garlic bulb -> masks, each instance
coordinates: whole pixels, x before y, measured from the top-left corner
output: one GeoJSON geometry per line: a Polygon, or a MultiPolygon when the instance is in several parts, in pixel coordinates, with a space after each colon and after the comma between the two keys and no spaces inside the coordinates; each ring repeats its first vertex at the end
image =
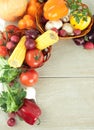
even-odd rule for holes
{"type": "Polygon", "coordinates": [[[62,29],[64,29],[69,35],[73,35],[73,30],[74,30],[71,24],[69,23],[64,23],[62,29]]]}
{"type": "Polygon", "coordinates": [[[45,30],[49,30],[53,28],[55,28],[60,29],[63,25],[62,21],[60,20],[56,20],[58,21],[48,21],[45,26],[45,30]]]}

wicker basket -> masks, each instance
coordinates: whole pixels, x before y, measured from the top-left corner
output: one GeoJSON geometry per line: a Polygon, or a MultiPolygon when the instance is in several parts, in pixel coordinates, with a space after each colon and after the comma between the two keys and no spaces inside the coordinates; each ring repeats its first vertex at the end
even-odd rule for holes
{"type": "MultiPolygon", "coordinates": [[[[94,19],[92,16],[91,18],[91,22],[88,27],[84,30],[82,31],[80,35],[76,35],[70,36],[60,37],[60,39],[69,39],[78,38],[84,36],[90,31],[92,26],[94,23],[94,19]]],[[[39,9],[37,14],[36,17],[36,23],[38,30],[42,33],[46,32],[45,31],[45,30],[41,22],[41,19],[43,15],[43,4],[40,9],[39,9]]]]}

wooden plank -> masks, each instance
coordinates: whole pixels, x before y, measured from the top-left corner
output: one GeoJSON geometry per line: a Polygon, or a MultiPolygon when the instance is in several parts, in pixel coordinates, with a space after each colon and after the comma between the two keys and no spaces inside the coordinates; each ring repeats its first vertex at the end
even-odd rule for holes
{"type": "Polygon", "coordinates": [[[59,129],[59,128],[68,127],[72,128],[77,127],[81,127],[81,128],[85,127],[88,128],[93,127],[94,129],[94,79],[92,78],[58,78],[60,79],[52,78],[43,78],[45,79],[40,79],[38,86],[36,86],[37,93],[37,97],[38,103],[41,107],[43,112],[41,119],[42,123],[41,126],[46,128],[47,127],[51,128],[55,127],[59,129]]]}
{"type": "Polygon", "coordinates": [[[62,40],[60,41],[56,44],[54,45],[52,50],[52,54],[49,60],[49,61],[46,62],[42,67],[38,69],[38,71],[41,77],[94,77],[94,50],[87,50],[82,48],[84,47],[80,46],[80,47],[74,44],[75,43],[71,40],[62,40]]]}
{"type": "MultiPolygon", "coordinates": [[[[37,94],[37,102],[40,107],[41,107],[42,113],[41,118],[40,116],[41,124],[38,126],[36,125],[32,127],[25,123],[18,120],[17,126],[12,128],[15,130],[16,128],[20,130],[43,130],[63,130],[64,127],[64,130],[94,130],[94,78],[40,78],[38,84],[37,83],[35,87],[37,94]]],[[[4,113],[0,112],[0,117],[1,115],[0,122],[0,129],[2,129],[6,127],[7,128],[3,130],[10,130],[6,123],[7,117],[4,113]]]]}

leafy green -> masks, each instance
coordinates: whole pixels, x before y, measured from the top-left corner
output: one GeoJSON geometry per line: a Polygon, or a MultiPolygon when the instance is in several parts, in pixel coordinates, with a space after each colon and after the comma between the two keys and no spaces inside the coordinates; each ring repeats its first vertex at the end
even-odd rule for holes
{"type": "Polygon", "coordinates": [[[23,104],[23,99],[25,98],[26,94],[26,93],[22,87],[21,87],[19,83],[15,82],[17,83],[13,83],[15,84],[11,87],[10,88],[7,84],[3,84],[4,86],[7,90],[8,91],[3,91],[1,95],[0,96],[0,107],[1,107],[3,111],[10,113],[12,112],[16,112],[23,104]]]}
{"type": "Polygon", "coordinates": [[[91,15],[89,8],[84,4],[82,4],[82,0],[67,0],[67,5],[70,9],[71,12],[70,12],[75,18],[78,24],[80,21],[80,19],[84,19],[82,20],[87,21],[87,16],[90,15],[91,15]]]}
{"type": "Polygon", "coordinates": [[[0,71],[2,74],[0,77],[0,81],[3,82],[7,82],[8,83],[15,79],[18,75],[19,75],[20,71],[19,69],[10,67],[9,65],[6,65],[0,69],[0,71]]]}
{"type": "Polygon", "coordinates": [[[21,71],[20,69],[11,67],[8,65],[7,60],[1,57],[0,58],[0,82],[4,83],[2,82],[8,83],[12,81],[13,80],[18,77],[18,76],[21,71]]]}
{"type": "Polygon", "coordinates": [[[10,82],[17,78],[20,75],[18,74],[22,71],[20,69],[11,67],[8,64],[7,59],[5,59],[2,57],[0,57],[0,82],[2,82],[2,84],[3,84],[6,91],[3,91],[0,96],[0,107],[1,107],[3,111],[8,112],[14,112],[18,110],[21,106],[23,103],[23,99],[25,98],[26,94],[26,93],[22,87],[21,88],[20,83],[15,82],[11,87],[9,86],[10,82]]]}

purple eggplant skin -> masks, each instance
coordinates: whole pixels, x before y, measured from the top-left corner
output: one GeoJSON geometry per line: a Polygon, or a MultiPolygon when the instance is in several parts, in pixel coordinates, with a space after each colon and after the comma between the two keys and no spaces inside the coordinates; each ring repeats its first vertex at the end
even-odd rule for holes
{"type": "Polygon", "coordinates": [[[82,38],[77,38],[73,39],[74,43],[79,46],[86,44],[85,43],[84,37],[80,37],[82,38]]]}

